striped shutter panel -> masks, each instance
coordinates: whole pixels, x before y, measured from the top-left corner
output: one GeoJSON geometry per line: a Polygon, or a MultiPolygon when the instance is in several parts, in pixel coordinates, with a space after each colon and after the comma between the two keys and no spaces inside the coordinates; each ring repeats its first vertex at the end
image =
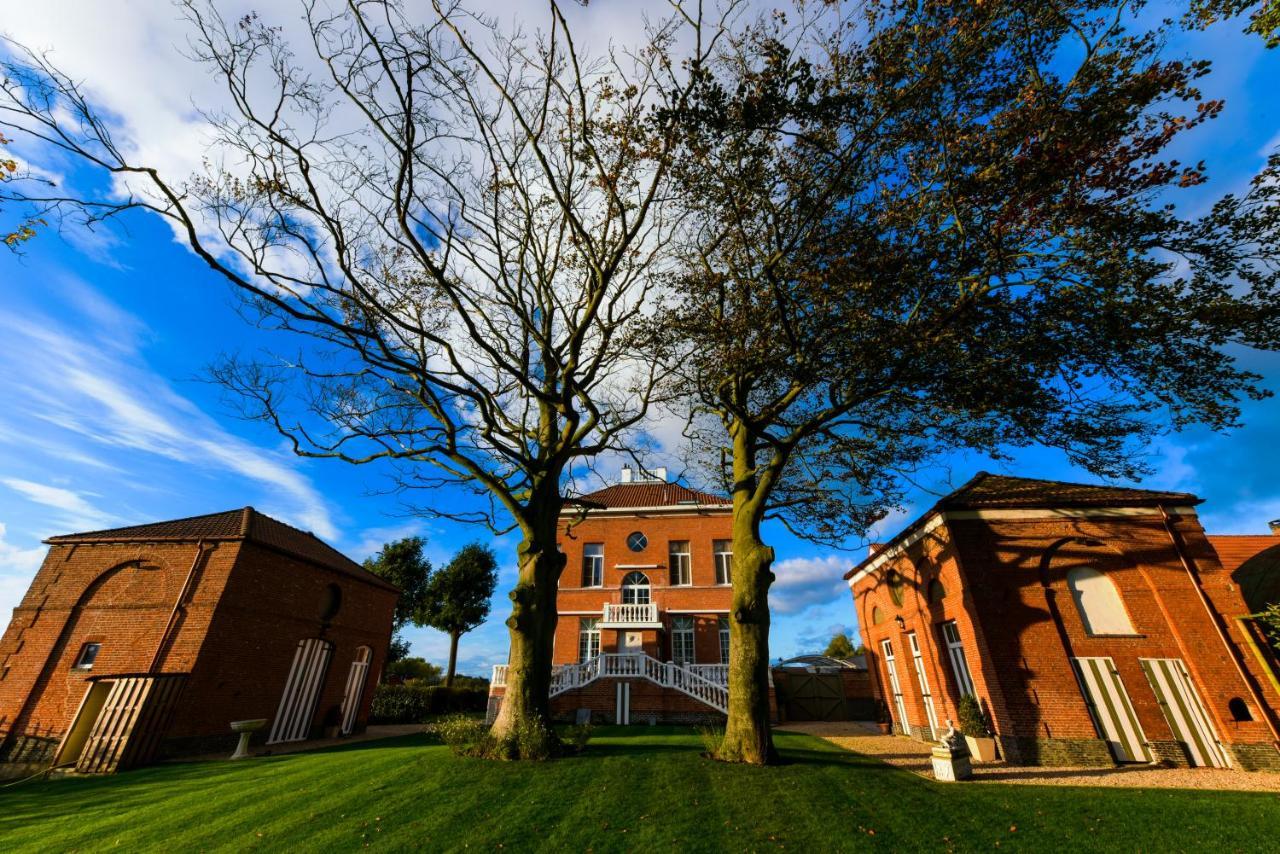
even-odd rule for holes
{"type": "Polygon", "coordinates": [[[332,649],[332,645],[320,639],[310,638],[299,642],[267,744],[305,740],[308,736],[317,703],[332,649]]]}
{"type": "Polygon", "coordinates": [[[1183,744],[1194,766],[1228,767],[1229,763],[1182,659],[1140,659],[1141,664],[1176,740],[1183,744]]]}
{"type": "Polygon", "coordinates": [[[1072,662],[1085,695],[1089,710],[1100,735],[1104,738],[1117,762],[1149,762],[1151,758],[1144,735],[1114,663],[1110,657],[1074,658],[1072,662]]]}
{"type": "Polygon", "coordinates": [[[344,736],[350,734],[353,730],[360,707],[369,664],[370,651],[368,647],[361,647],[349,670],[342,709],[342,726],[341,731],[344,736]]]}

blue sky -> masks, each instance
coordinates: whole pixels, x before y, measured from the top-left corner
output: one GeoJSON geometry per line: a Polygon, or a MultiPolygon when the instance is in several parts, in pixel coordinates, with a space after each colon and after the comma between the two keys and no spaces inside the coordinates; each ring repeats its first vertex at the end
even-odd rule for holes
{"type": "MultiPolygon", "coordinates": [[[[404,516],[381,471],[293,457],[273,432],[238,419],[205,370],[224,353],[261,347],[261,335],[238,317],[229,287],[174,241],[166,227],[144,217],[133,217],[110,231],[89,236],[43,233],[21,257],[0,253],[0,626],[4,626],[44,555],[40,540],[54,534],[218,511],[248,504],[323,537],[359,561],[387,540],[411,534],[427,536],[431,558],[441,563],[469,540],[492,541],[503,570],[490,621],[461,641],[461,670],[478,674],[506,657],[506,593],[513,581],[514,535],[495,541],[486,529],[404,516]]],[[[181,168],[183,153],[198,157],[200,133],[189,108],[209,87],[207,78],[177,55],[182,36],[167,4],[132,4],[128,16],[87,3],[37,4],[20,21],[5,21],[12,35],[29,44],[51,47],[73,76],[90,79],[145,149],[181,168]]],[[[1180,198],[1190,212],[1220,192],[1241,187],[1280,140],[1280,50],[1268,51],[1229,24],[1172,43],[1169,51],[1211,56],[1216,68],[1202,88],[1227,102],[1224,116],[1177,145],[1180,159],[1207,161],[1211,185],[1180,198]]],[[[1243,428],[1225,436],[1197,430],[1163,440],[1150,450],[1157,473],[1143,484],[1192,491],[1207,499],[1201,514],[1211,532],[1264,532],[1267,520],[1280,517],[1280,402],[1272,399],[1247,406],[1243,428]]],[[[844,551],[812,546],[773,526],[767,532],[779,555],[772,647],[776,656],[820,650],[833,631],[854,628],[851,602],[839,574],[864,554],[865,541],[851,537],[844,551]]],[[[922,477],[908,507],[888,520],[872,539],[890,535],[944,492],[983,468],[1034,477],[1090,479],[1053,452],[1030,449],[1008,465],[957,455],[922,477]]],[[[1280,355],[1242,352],[1238,359],[1266,377],[1266,387],[1280,391],[1280,355]]],[[[414,653],[442,662],[448,640],[431,630],[409,630],[414,653]]],[[[596,3],[585,13],[600,30],[611,30],[616,4],[596,3]]]]}

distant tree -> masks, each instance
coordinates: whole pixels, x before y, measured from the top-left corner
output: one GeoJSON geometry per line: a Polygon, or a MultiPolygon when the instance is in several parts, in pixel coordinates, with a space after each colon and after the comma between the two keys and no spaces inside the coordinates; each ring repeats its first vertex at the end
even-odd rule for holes
{"type": "Polygon", "coordinates": [[[1173,203],[1180,189],[1205,183],[1205,168],[1166,156],[1170,143],[1217,116],[1223,104],[1200,92],[1209,63],[1162,55],[1170,22],[1148,32],[1131,11],[1095,1],[944,3],[884,0],[849,5],[801,1],[725,41],[689,105],[686,147],[676,164],[681,196],[693,211],[678,304],[666,306],[655,326],[680,351],[674,367],[693,394],[687,419],[696,462],[734,498],[728,718],[717,758],[763,764],[776,758],[769,727],[768,650],[774,551],[761,535],[763,521],[775,518],[803,537],[833,543],[863,531],[897,505],[913,470],[956,448],[999,457],[1013,447],[1049,446],[1100,477],[1136,477],[1151,437],[1198,422],[1220,430],[1237,423],[1240,400],[1267,395],[1235,353],[1280,347],[1280,160],[1274,155],[1243,193],[1223,196],[1201,215],[1186,218],[1173,203]]]}
{"type": "Polygon", "coordinates": [[[851,658],[856,654],[855,649],[849,638],[846,634],[841,633],[833,636],[826,648],[823,654],[830,657],[843,660],[851,658]]]}
{"type": "Polygon", "coordinates": [[[373,556],[364,560],[364,568],[400,588],[401,592],[393,615],[393,637],[388,656],[388,662],[403,658],[408,653],[409,645],[400,635],[400,631],[411,621],[421,625],[416,618],[424,603],[432,571],[432,565],[423,553],[427,541],[420,537],[414,536],[387,543],[373,556]]]}
{"type": "Polygon", "coordinates": [[[408,657],[395,662],[386,669],[387,675],[397,676],[406,681],[411,680],[425,684],[436,684],[441,681],[442,669],[437,665],[431,663],[420,657],[408,657]]]}
{"type": "Polygon", "coordinates": [[[450,639],[450,649],[444,683],[448,688],[453,685],[460,636],[481,624],[490,612],[490,601],[497,582],[497,562],[493,550],[476,542],[462,548],[448,565],[434,573],[423,598],[422,604],[415,617],[416,621],[447,633],[450,639]]]}

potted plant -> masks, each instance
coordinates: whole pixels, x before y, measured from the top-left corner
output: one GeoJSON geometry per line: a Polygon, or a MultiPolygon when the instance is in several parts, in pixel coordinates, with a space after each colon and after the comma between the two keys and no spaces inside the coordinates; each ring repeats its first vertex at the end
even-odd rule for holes
{"type": "Polygon", "coordinates": [[[991,762],[997,758],[995,740],[992,736],[990,720],[977,697],[971,694],[967,694],[960,699],[958,710],[960,729],[964,734],[967,746],[972,757],[978,762],[991,762]]]}
{"type": "Polygon", "coordinates": [[[882,734],[890,734],[892,730],[892,724],[887,704],[882,700],[878,700],[876,707],[876,722],[882,734]]]}

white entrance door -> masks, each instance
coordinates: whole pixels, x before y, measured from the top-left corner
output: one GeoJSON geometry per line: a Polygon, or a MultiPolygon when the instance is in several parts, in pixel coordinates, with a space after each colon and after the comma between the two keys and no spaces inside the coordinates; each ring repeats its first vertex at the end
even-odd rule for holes
{"type": "Polygon", "coordinates": [[[358,649],[349,671],[342,706],[342,724],[341,733],[348,736],[353,730],[358,714],[361,703],[363,691],[367,676],[371,651],[369,647],[363,646],[358,649]]]}
{"type": "Polygon", "coordinates": [[[1089,657],[1071,659],[1086,698],[1089,710],[1100,735],[1106,742],[1117,762],[1149,762],[1151,758],[1145,737],[1114,662],[1110,657],[1089,657]]]}
{"type": "Polygon", "coordinates": [[[910,734],[909,725],[907,720],[904,700],[896,667],[896,662],[891,642],[887,639],[881,642],[882,653],[890,684],[890,688],[897,715],[899,729],[904,734],[910,734]]]}
{"type": "Polygon", "coordinates": [[[1229,763],[1182,659],[1140,659],[1140,663],[1151,685],[1172,732],[1187,752],[1191,762],[1194,766],[1228,767],[1229,763]]]}
{"type": "Polygon", "coordinates": [[[333,646],[329,642],[316,638],[299,641],[267,744],[305,740],[308,736],[333,646]]]}

